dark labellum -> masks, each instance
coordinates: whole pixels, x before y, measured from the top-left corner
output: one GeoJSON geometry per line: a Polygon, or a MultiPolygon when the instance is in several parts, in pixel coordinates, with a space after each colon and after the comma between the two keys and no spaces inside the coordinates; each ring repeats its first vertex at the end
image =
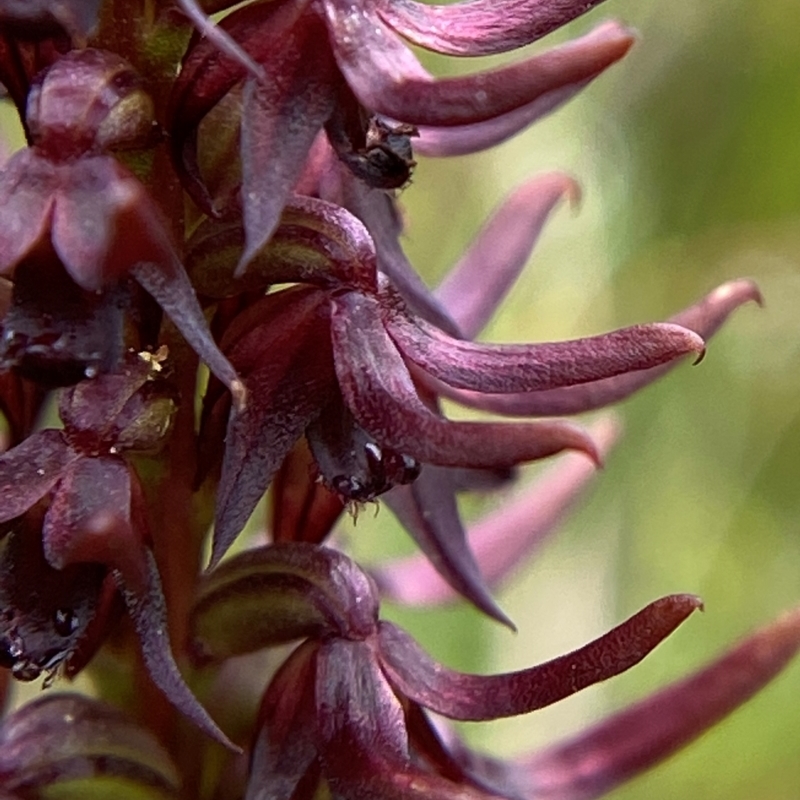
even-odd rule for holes
{"type": "Polygon", "coordinates": [[[12,368],[20,375],[45,386],[65,386],[113,369],[122,357],[125,311],[128,305],[128,291],[123,283],[102,293],[87,292],[73,283],[53,254],[32,256],[16,267],[11,306],[0,324],[0,370],[12,368]]]}
{"type": "Polygon", "coordinates": [[[39,529],[23,522],[5,537],[0,548],[0,666],[10,669],[17,680],[31,681],[46,673],[46,686],[52,681],[58,669],[75,651],[88,625],[95,615],[105,570],[101,565],[81,564],[58,570],[53,569],[44,558],[39,529]]]}
{"type": "Polygon", "coordinates": [[[306,437],[323,481],[341,496],[345,502],[368,502],[397,485],[412,483],[420,475],[421,465],[415,459],[379,444],[358,424],[340,398],[335,398],[319,417],[307,428],[306,437]]]}
{"type": "Polygon", "coordinates": [[[411,483],[419,476],[421,465],[411,457],[396,452],[387,448],[381,448],[376,442],[368,442],[362,447],[368,469],[359,475],[336,475],[331,480],[332,487],[347,500],[358,502],[366,502],[372,500],[395,486],[411,483]]]}

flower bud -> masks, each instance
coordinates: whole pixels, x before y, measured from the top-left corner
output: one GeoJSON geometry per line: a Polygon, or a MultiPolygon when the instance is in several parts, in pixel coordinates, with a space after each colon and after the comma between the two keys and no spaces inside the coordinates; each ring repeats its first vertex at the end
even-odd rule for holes
{"type": "Polygon", "coordinates": [[[155,123],[153,101],[144,89],[141,79],[127,61],[112,53],[95,49],[71,51],[38,76],[31,88],[27,108],[27,123],[33,143],[51,158],[60,160],[92,152],[137,148],[146,145],[153,135],[155,123]]]}
{"type": "Polygon", "coordinates": [[[165,377],[162,365],[167,353],[128,353],[121,370],[79,384],[64,392],[59,405],[59,411],[65,426],[66,435],[72,444],[82,451],[156,453],[165,443],[177,405],[177,391],[165,377]]]}

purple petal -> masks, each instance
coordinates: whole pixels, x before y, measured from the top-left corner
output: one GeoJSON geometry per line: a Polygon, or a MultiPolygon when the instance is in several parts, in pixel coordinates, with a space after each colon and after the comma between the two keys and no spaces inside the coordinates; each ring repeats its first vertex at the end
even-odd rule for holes
{"type": "MultiPolygon", "coordinates": [[[[419,571],[407,570],[401,577],[390,572],[390,578],[399,577],[401,586],[412,592],[419,591],[425,592],[429,586],[444,587],[454,597],[462,596],[489,616],[515,630],[513,623],[504,613],[493,598],[467,540],[457,507],[452,469],[426,465],[415,482],[408,486],[397,487],[387,495],[386,502],[403,526],[411,535],[424,554],[419,560],[427,569],[427,579],[418,583],[419,571]]],[[[386,593],[385,573],[379,573],[378,583],[382,591],[386,593]]],[[[581,459],[589,470],[593,469],[585,459],[581,459]]]]}
{"type": "MultiPolygon", "coordinates": [[[[248,68],[241,60],[222,53],[216,43],[206,38],[197,39],[185,55],[181,71],[173,86],[168,113],[167,126],[169,130],[173,162],[185,188],[199,208],[209,215],[215,216],[219,213],[201,175],[197,157],[197,136],[199,123],[238,83],[247,77],[248,68]]],[[[225,17],[219,28],[257,62],[274,57],[290,39],[292,30],[309,0],[291,0],[280,3],[258,3],[244,7],[225,17]]]]}
{"type": "MultiPolygon", "coordinates": [[[[494,413],[516,416],[542,416],[574,414],[596,409],[624,399],[664,375],[679,362],[674,361],[661,366],[573,387],[521,394],[491,395],[453,389],[442,383],[436,388],[439,393],[465,405],[494,413]]],[[[755,283],[745,278],[722,284],[696,304],[671,317],[668,321],[691,330],[706,339],[713,335],[735,309],[749,301],[761,302],[761,295],[755,283]]]]}
{"type": "Polygon", "coordinates": [[[573,203],[579,196],[580,191],[575,181],[562,173],[548,173],[529,180],[513,192],[494,213],[467,250],[434,292],[434,296],[446,309],[467,339],[473,339],[487,323],[522,271],[538,239],[547,217],[563,197],[567,196],[573,203]]]}
{"type": "Polygon", "coordinates": [[[236,61],[246,70],[257,78],[262,79],[266,77],[264,71],[248,54],[224,28],[214,24],[195,0],[177,0],[178,5],[205,39],[228,57],[236,61]]]}
{"type": "MultiPolygon", "coordinates": [[[[242,338],[232,353],[232,357],[248,373],[247,360],[268,357],[266,362],[250,373],[247,381],[252,400],[244,409],[233,412],[229,420],[222,474],[218,491],[211,565],[216,564],[242,529],[287,454],[308,425],[326,403],[334,382],[331,367],[332,357],[326,330],[326,321],[320,309],[326,307],[326,296],[316,290],[306,291],[305,297],[311,305],[307,313],[298,312],[294,305],[284,303],[267,325],[242,338]]],[[[284,294],[265,297],[266,304],[284,300],[284,294]]]]}
{"type": "Polygon", "coordinates": [[[670,595],[654,602],[608,633],[580,649],[541,665],[517,672],[490,676],[469,675],[452,671],[431,659],[410,636],[392,623],[381,622],[379,635],[382,666],[396,689],[423,706],[452,719],[480,721],[524,714],[556,702],[584,688],[619,674],[639,662],[701,605],[700,599],[690,595],[670,595]]]}
{"type": "Polygon", "coordinates": [[[606,23],[588,35],[547,52],[509,66],[464,77],[432,80],[407,47],[383,24],[375,13],[361,8],[354,14],[352,0],[326,0],[325,6],[333,36],[337,61],[349,84],[364,106],[391,119],[418,125],[453,126],[472,124],[509,113],[547,94],[591,79],[625,54],[633,43],[633,35],[617,23],[606,23]]]}
{"type": "Polygon", "coordinates": [[[456,388],[499,394],[539,391],[595,381],[632,371],[648,369],[692,352],[702,354],[706,348],[703,340],[692,331],[674,324],[658,323],[624,328],[602,335],[560,342],[525,345],[482,344],[453,338],[423,320],[413,318],[399,303],[395,303],[385,318],[388,332],[403,355],[436,379],[456,388]]]}
{"type": "Polygon", "coordinates": [[[343,204],[365,224],[374,242],[380,271],[389,276],[393,285],[415,313],[455,336],[460,335],[460,331],[439,302],[432,294],[408,260],[400,245],[399,238],[402,232],[402,222],[394,200],[389,193],[371,189],[349,173],[345,176],[343,204]]]}
{"type": "Polygon", "coordinates": [[[409,763],[408,745],[405,728],[403,708],[386,680],[369,642],[334,638],[324,643],[317,653],[315,692],[317,707],[318,743],[324,773],[334,794],[352,795],[346,790],[351,783],[368,783],[374,776],[365,772],[364,755],[374,754],[376,760],[404,766],[409,763]]]}
{"type": "Polygon", "coordinates": [[[73,463],[79,458],[78,454],[71,450],[65,442],[61,432],[57,430],[46,430],[34,434],[15,447],[0,456],[0,516],[0,522],[6,522],[21,515],[34,505],[50,491],[73,463]]]}
{"type": "Polygon", "coordinates": [[[236,274],[240,275],[273,233],[292,187],[300,176],[312,145],[318,133],[333,111],[336,97],[335,84],[339,78],[330,48],[321,45],[326,35],[325,24],[314,14],[310,14],[294,27],[290,46],[276,52],[265,65],[269,78],[264,81],[249,80],[245,86],[241,136],[243,181],[242,198],[246,243],[236,274]]]}
{"type": "Polygon", "coordinates": [[[131,270],[132,276],[155,300],[175,325],[192,348],[206,364],[210,371],[230,390],[236,407],[243,407],[246,402],[246,389],[233,367],[215,343],[193,288],[180,261],[173,257],[161,263],[143,262],[135,264],[131,270]]]}
{"type": "Polygon", "coordinates": [[[146,580],[146,564],[141,540],[129,528],[131,516],[132,482],[131,469],[121,458],[110,456],[94,458],[83,457],[67,471],[57,488],[44,519],[42,537],[47,561],[58,570],[72,564],[87,562],[100,563],[123,574],[129,584],[144,584],[146,580]]]}
{"type": "Polygon", "coordinates": [[[556,745],[521,762],[519,772],[535,797],[544,800],[587,800],[603,795],[618,785],[670,756],[727,716],[761,689],[781,671],[800,649],[800,610],[795,609],[752,635],[704,669],[613,716],[570,740],[556,745]]]}
{"type": "Polygon", "coordinates": [[[592,78],[544,93],[531,102],[514,110],[478,123],[444,127],[438,126],[418,126],[419,135],[414,144],[414,149],[417,154],[432,157],[449,157],[472,154],[499,145],[527,128],[535,122],[549,114],[568,101],[591,82],[592,78]]]}
{"type": "Polygon", "coordinates": [[[585,432],[566,423],[499,423],[451,422],[430,411],[420,398],[401,356],[383,327],[377,299],[347,292],[332,299],[331,330],[336,371],[344,398],[359,423],[379,442],[420,461],[441,465],[494,468],[542,458],[568,448],[581,450],[596,460],[596,449],[585,432]]]}
{"type": "Polygon", "coordinates": [[[118,281],[135,261],[147,259],[161,260],[167,237],[160,220],[149,209],[152,202],[144,186],[111,156],[84,156],[59,167],[59,182],[54,207],[51,234],[54,248],[73,280],[86,291],[98,291],[118,281]]]}
{"type": "Polygon", "coordinates": [[[240,748],[233,744],[217,725],[186,684],[174,660],[168,636],[167,614],[161,581],[155,560],[150,550],[144,550],[147,561],[147,581],[144,587],[129,587],[121,574],[115,572],[115,577],[140,641],[143,659],[149,674],[156,685],[176,708],[208,736],[234,752],[240,752],[240,748]]]}
{"type": "Polygon", "coordinates": [[[286,542],[249,550],[239,554],[204,576],[200,584],[190,620],[192,649],[197,662],[217,661],[301,638],[338,636],[354,638],[364,637],[375,631],[378,615],[378,599],[372,582],[352,560],[334,550],[306,543],[286,542]]]}
{"type": "Polygon", "coordinates": [[[289,800],[295,796],[296,787],[313,766],[317,753],[315,742],[315,709],[313,689],[316,654],[319,644],[309,641],[296,649],[274,676],[264,697],[259,715],[260,730],[254,745],[245,800],[289,800]]]}
{"type": "Polygon", "coordinates": [[[44,237],[49,224],[53,205],[52,194],[57,182],[57,172],[49,160],[39,157],[32,149],[27,148],[13,155],[5,164],[0,172],[0,274],[4,274],[10,270],[44,237]]]}
{"type": "Polygon", "coordinates": [[[414,142],[414,150],[416,154],[432,157],[450,157],[470,154],[482,151],[501,144],[566,103],[601,73],[591,78],[552,90],[541,95],[531,102],[507,113],[476,123],[457,126],[418,126],[418,137],[414,142]]]}
{"type": "Polygon", "coordinates": [[[377,5],[378,13],[389,26],[417,45],[444,54],[464,56],[475,56],[502,53],[531,43],[592,9],[600,0],[464,0],[447,5],[429,5],[411,0],[381,0],[377,5]]]}
{"type": "MultiPolygon", "coordinates": [[[[494,589],[512,575],[539,549],[576,502],[597,473],[595,467],[578,455],[566,455],[546,473],[516,496],[506,499],[467,529],[467,545],[487,586],[494,589]]],[[[449,579],[421,553],[383,565],[371,571],[382,594],[393,601],[412,606],[426,606],[457,602],[465,590],[449,579]]],[[[605,418],[589,429],[603,460],[617,437],[618,425],[613,418],[605,418]]],[[[405,514],[399,513],[395,505],[396,490],[387,497],[387,502],[419,542],[405,514]]],[[[439,513],[436,505],[427,511],[434,516],[439,513]]],[[[430,525],[429,518],[423,514],[422,521],[430,525]]],[[[417,484],[425,477],[426,469],[417,484]]]]}

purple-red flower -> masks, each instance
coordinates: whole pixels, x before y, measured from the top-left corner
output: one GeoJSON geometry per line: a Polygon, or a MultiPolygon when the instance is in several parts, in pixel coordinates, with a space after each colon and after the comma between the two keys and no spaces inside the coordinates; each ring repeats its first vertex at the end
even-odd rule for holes
{"type": "Polygon", "coordinates": [[[285,0],[253,3],[232,12],[215,29],[190,0],[181,3],[204,34],[190,47],[173,92],[170,127],[174,160],[187,190],[205,214],[223,215],[240,201],[246,238],[240,265],[248,263],[274,232],[290,190],[300,177],[314,141],[323,127],[337,155],[366,187],[391,188],[404,184],[413,161],[407,137],[419,135],[419,151],[440,155],[473,152],[504,140],[563,102],[627,52],[634,37],[615,22],[606,24],[580,39],[515,64],[461,78],[434,79],[421,65],[402,38],[444,54],[475,55],[503,52],[535,40],[593,7],[594,2],[560,2],[557,10],[532,2],[461,3],[445,7],[390,0],[285,0]],[[228,109],[242,96],[241,139],[228,109]],[[241,150],[241,176],[231,181],[231,162],[241,150]]]}
{"type": "MultiPolygon", "coordinates": [[[[240,225],[211,222],[199,229],[186,261],[201,294],[238,294],[255,287],[296,280],[309,284],[265,295],[232,319],[221,338],[221,346],[249,386],[250,404],[230,417],[219,491],[212,562],[216,562],[235,538],[297,439],[305,433],[323,480],[348,500],[366,500],[397,483],[407,483],[416,476],[415,462],[473,469],[497,469],[544,457],[568,448],[580,449],[596,459],[594,445],[582,430],[563,422],[451,422],[442,416],[424,382],[435,380],[490,396],[521,392],[532,393],[594,381],[636,370],[648,369],[685,354],[703,352],[704,342],[692,331],[670,324],[637,326],[586,339],[542,345],[484,345],[453,338],[413,314],[385,276],[379,275],[373,243],[359,221],[342,209],[319,200],[295,198],[275,234],[238,282],[223,278],[226,267],[231,271],[243,240],[240,225]]],[[[218,428],[225,415],[225,398],[213,392],[207,396],[206,415],[218,428]]],[[[212,423],[209,434],[212,441],[220,439],[212,423]]]]}
{"type": "Polygon", "coordinates": [[[616,628],[582,648],[541,665],[503,675],[464,675],[436,662],[399,626],[379,619],[379,603],[374,584],[351,561],[335,551],[300,543],[282,543],[241,553],[207,575],[201,583],[190,621],[193,647],[198,662],[214,662],[297,639],[303,639],[273,677],[262,699],[245,798],[313,798],[321,786],[348,800],[366,796],[401,798],[593,798],[680,746],[733,709],[782,668],[800,645],[800,615],[797,610],[752,637],[706,670],[566,743],[508,763],[473,753],[429,716],[430,712],[453,720],[482,721],[524,714],[546,706],[634,666],[702,604],[695,596],[675,594],[655,601],[616,628]]]}
{"type": "Polygon", "coordinates": [[[89,49],[68,53],[38,77],[28,96],[26,121],[33,145],[14,154],[0,172],[0,274],[14,273],[11,307],[2,321],[2,368],[18,366],[56,384],[73,382],[117,367],[124,349],[125,312],[138,304],[129,276],[147,291],[159,304],[209,366],[241,400],[241,384],[212,341],[201,310],[156,203],[136,177],[109,152],[143,145],[154,131],[153,106],[138,75],[124,59],[105,51],[89,49]]]}
{"type": "Polygon", "coordinates": [[[122,371],[83,382],[62,394],[59,406],[64,430],[47,429],[33,434],[0,457],[0,525],[10,529],[0,559],[0,660],[18,676],[30,681],[43,672],[54,674],[63,664],[68,671],[78,671],[85,663],[87,649],[93,654],[106,632],[95,619],[100,612],[104,576],[108,574],[122,595],[142,643],[142,653],[152,678],[173,703],[210,735],[223,742],[229,742],[187,688],[174,661],[166,629],[166,611],[159,573],[153,553],[146,505],[139,477],[129,460],[131,455],[158,451],[165,443],[178,399],[170,384],[162,378],[162,358],[145,353],[128,357],[122,371]],[[84,640],[93,624],[91,641],[84,640]],[[31,586],[43,587],[32,593],[31,586]]]}

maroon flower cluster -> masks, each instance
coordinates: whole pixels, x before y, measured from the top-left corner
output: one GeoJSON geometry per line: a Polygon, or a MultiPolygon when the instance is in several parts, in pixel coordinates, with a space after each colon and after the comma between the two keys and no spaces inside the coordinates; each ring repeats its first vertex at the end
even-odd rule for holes
{"type": "Polygon", "coordinates": [[[603,408],[657,379],[684,356],[703,357],[707,340],[739,305],[761,297],[747,279],[725,284],[666,322],[636,325],[586,338],[552,343],[493,345],[474,341],[523,268],[549,212],[577,186],[560,173],[529,180],[505,201],[436,291],[427,287],[403,254],[396,190],[408,184],[418,156],[464,155],[503,141],[564,102],[626,53],[633,36],[614,22],[552,50],[466,77],[435,79],[422,68],[407,43],[450,55],[485,56],[532,43],[597,4],[567,0],[469,0],[441,6],[406,0],[93,0],[0,0],[0,77],[28,140],[0,169],[0,406],[5,422],[0,464],[0,694],[9,700],[9,677],[51,683],[87,672],[97,697],[52,692],[0,720],[0,795],[8,800],[103,791],[103,785],[146,797],[311,798],[323,791],[344,798],[590,798],[601,794],[692,739],[764,685],[800,649],[800,615],[793,611],[703,671],[565,743],[505,762],[474,753],[441,719],[482,721],[528,713],[636,665],[701,604],[690,594],[661,598],[587,646],[540,666],[492,677],[461,674],[433,661],[404,630],[378,616],[382,596],[410,604],[435,604],[463,598],[510,627],[491,590],[551,532],[613,443],[617,423],[607,417],[590,430],[554,417],[603,408]],[[342,553],[323,545],[342,513],[381,498],[418,543],[421,554],[366,573],[342,553]],[[458,493],[506,486],[519,464],[576,451],[498,512],[465,528],[456,503],[458,493]],[[268,543],[224,559],[269,490],[268,543]],[[496,416],[467,423],[445,416],[443,398],[496,416]]]}

